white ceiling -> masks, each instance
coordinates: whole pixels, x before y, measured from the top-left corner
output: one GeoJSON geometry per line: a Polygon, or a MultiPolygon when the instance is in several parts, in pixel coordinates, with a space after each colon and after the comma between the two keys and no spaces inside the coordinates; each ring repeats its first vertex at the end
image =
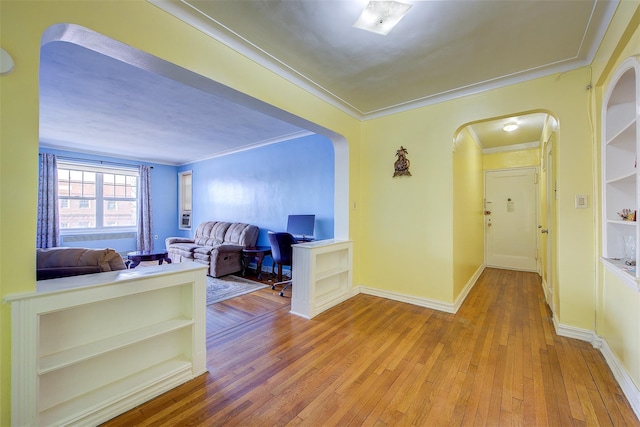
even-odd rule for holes
{"type": "MultiPolygon", "coordinates": [[[[433,1],[413,1],[410,12],[389,35],[383,36],[351,27],[366,2],[359,0],[278,1],[274,0],[185,1],[148,0],[153,3],[357,118],[363,120],[553,73],[571,70],[590,63],[618,2],[589,0],[433,1]]],[[[139,69],[127,60],[116,60],[98,50],[63,42],[54,42],[43,45],[41,59],[41,141],[44,146],[143,159],[160,163],[179,164],[278,141],[300,135],[309,127],[289,124],[207,91],[177,83],[172,78],[139,69]]],[[[515,143],[527,142],[528,135],[515,143]]]]}

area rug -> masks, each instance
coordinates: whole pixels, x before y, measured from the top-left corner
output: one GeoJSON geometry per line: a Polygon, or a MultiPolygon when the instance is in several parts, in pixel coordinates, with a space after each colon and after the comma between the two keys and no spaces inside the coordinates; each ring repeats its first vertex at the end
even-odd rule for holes
{"type": "Polygon", "coordinates": [[[207,276],[207,305],[208,305],[222,301],[267,287],[267,285],[232,275],[229,275],[218,278],[214,278],[210,276],[207,276]]]}

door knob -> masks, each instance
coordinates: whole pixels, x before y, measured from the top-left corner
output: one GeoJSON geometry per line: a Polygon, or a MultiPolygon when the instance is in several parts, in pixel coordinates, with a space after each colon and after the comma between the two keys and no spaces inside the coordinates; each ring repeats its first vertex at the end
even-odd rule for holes
{"type": "Polygon", "coordinates": [[[549,230],[548,232],[548,229],[541,229],[541,231],[540,229],[541,233],[546,234],[548,234],[549,230]]]}

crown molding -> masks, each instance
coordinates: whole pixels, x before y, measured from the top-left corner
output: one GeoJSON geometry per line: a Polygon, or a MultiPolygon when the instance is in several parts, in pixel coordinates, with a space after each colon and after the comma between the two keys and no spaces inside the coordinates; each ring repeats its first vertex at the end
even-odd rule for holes
{"type": "MultiPolygon", "coordinates": [[[[551,75],[570,71],[590,65],[605,34],[607,27],[618,5],[619,0],[604,2],[603,22],[607,24],[597,28],[593,35],[594,41],[582,61],[580,58],[588,33],[583,34],[581,45],[573,58],[556,62],[487,80],[378,109],[369,111],[362,111],[350,103],[260,48],[184,0],[173,1],[169,0],[147,0],[147,1],[189,25],[203,32],[256,63],[275,73],[349,115],[361,121],[373,119],[435,104],[551,75]]],[[[592,17],[598,4],[596,0],[590,17],[592,17]]]]}

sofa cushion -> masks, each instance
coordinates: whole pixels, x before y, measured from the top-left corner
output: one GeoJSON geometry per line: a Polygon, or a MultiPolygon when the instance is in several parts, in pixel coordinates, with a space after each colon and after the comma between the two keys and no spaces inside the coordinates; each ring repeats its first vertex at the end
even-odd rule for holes
{"type": "Polygon", "coordinates": [[[124,261],[119,253],[112,249],[107,249],[104,254],[101,260],[100,265],[102,271],[117,271],[127,269],[124,261]]]}
{"type": "Polygon", "coordinates": [[[225,238],[225,234],[231,223],[227,222],[209,221],[211,222],[202,222],[196,230],[194,241],[198,246],[214,246],[223,243],[225,238]]]}
{"type": "Polygon", "coordinates": [[[37,249],[36,253],[37,267],[37,273],[38,281],[47,278],[63,277],[83,274],[121,270],[127,269],[120,254],[113,249],[108,248],[104,249],[61,247],[54,248],[37,249]]]}
{"type": "Polygon", "coordinates": [[[171,244],[171,248],[175,250],[179,250],[186,253],[191,253],[200,246],[193,243],[177,243],[172,245],[171,244]]]}
{"type": "Polygon", "coordinates": [[[198,247],[194,249],[193,254],[193,258],[198,261],[203,261],[208,263],[210,260],[211,251],[215,249],[215,247],[205,246],[201,246],[203,247],[198,247]]]}
{"type": "Polygon", "coordinates": [[[100,267],[102,271],[122,270],[126,268],[123,260],[119,253],[112,249],[73,248],[69,247],[55,247],[57,248],[37,249],[37,268],[77,267],[94,266],[100,267]]]}
{"type": "Polygon", "coordinates": [[[200,246],[193,249],[194,254],[209,255],[210,255],[211,251],[216,247],[210,246],[200,246]]]}
{"type": "Polygon", "coordinates": [[[224,238],[224,243],[239,245],[245,247],[250,246],[254,246],[257,240],[259,230],[257,226],[241,223],[232,223],[226,231],[224,238]]]}

